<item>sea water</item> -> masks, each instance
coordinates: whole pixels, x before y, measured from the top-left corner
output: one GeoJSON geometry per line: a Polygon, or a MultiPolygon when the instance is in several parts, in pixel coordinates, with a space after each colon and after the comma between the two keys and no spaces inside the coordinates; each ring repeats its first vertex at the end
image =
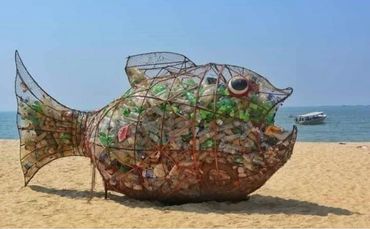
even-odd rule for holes
{"type": "Polygon", "coordinates": [[[19,138],[18,135],[18,131],[16,125],[16,112],[0,112],[0,139],[15,139],[19,138]]]}
{"type": "MultiPolygon", "coordinates": [[[[317,111],[321,111],[327,114],[327,118],[323,124],[317,125],[297,125],[298,129],[298,141],[311,141],[330,142],[353,141],[370,141],[370,106],[322,106],[318,107],[281,107],[276,116],[275,123],[287,130],[291,130],[293,125],[295,125],[294,118],[297,115],[317,111]]],[[[0,112],[0,139],[18,139],[18,132],[16,126],[16,112],[0,112]]]]}
{"type": "Polygon", "coordinates": [[[277,113],[275,121],[276,124],[283,127],[288,130],[292,128],[292,125],[297,125],[298,129],[298,141],[319,141],[326,142],[355,141],[370,141],[370,106],[321,106],[319,107],[282,107],[277,113]],[[323,124],[315,125],[298,125],[294,123],[294,117],[298,115],[317,111],[322,111],[328,116],[323,124]]]}

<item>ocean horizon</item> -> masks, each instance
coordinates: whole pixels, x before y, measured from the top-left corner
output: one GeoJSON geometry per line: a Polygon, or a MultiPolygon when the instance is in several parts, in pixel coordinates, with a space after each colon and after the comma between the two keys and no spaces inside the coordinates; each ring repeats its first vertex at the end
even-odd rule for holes
{"type": "MultiPolygon", "coordinates": [[[[277,113],[275,120],[275,124],[282,127],[287,130],[291,130],[294,124],[294,117],[297,115],[315,111],[321,111],[327,114],[327,118],[324,124],[318,125],[297,125],[298,129],[298,141],[307,142],[370,142],[370,105],[342,105],[338,106],[287,106],[281,107],[277,113]]],[[[16,111],[0,111],[0,139],[19,139],[18,132],[16,126],[16,111]]]]}

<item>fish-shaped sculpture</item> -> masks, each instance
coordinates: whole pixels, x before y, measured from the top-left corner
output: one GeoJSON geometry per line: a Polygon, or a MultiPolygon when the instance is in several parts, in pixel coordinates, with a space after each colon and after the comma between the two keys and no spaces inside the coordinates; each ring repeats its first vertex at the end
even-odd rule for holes
{"type": "Polygon", "coordinates": [[[72,109],[56,101],[37,84],[25,67],[16,51],[16,93],[18,105],[17,122],[20,138],[21,163],[26,185],[43,166],[56,159],[69,156],[84,156],[90,158],[102,176],[106,192],[109,190],[119,192],[133,198],[176,203],[212,200],[242,200],[265,183],[290,158],[296,140],[297,130],[295,125],[290,133],[274,125],[274,120],[277,109],[292,92],[292,88],[278,89],[262,76],[246,68],[231,65],[210,63],[202,65],[197,65],[183,55],[169,52],[159,52],[136,55],[128,57],[125,69],[131,87],[124,95],[97,111],[85,112],[72,109]]]}

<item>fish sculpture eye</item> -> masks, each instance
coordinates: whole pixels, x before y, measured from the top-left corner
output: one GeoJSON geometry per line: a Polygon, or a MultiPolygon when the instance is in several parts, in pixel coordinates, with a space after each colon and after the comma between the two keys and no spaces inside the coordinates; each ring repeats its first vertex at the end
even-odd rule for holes
{"type": "Polygon", "coordinates": [[[232,78],[231,78],[228,83],[228,88],[231,93],[237,96],[247,95],[245,94],[247,93],[249,88],[249,84],[248,80],[243,77],[239,76],[237,76],[232,78]]]}

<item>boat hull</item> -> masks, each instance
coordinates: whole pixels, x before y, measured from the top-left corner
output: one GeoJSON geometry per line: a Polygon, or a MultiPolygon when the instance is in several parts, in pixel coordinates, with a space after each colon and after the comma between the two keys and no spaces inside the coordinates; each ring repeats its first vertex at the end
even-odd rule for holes
{"type": "Polygon", "coordinates": [[[296,121],[297,124],[306,125],[312,125],[323,124],[326,118],[327,117],[321,117],[323,118],[318,118],[310,120],[298,121],[296,121]]]}

